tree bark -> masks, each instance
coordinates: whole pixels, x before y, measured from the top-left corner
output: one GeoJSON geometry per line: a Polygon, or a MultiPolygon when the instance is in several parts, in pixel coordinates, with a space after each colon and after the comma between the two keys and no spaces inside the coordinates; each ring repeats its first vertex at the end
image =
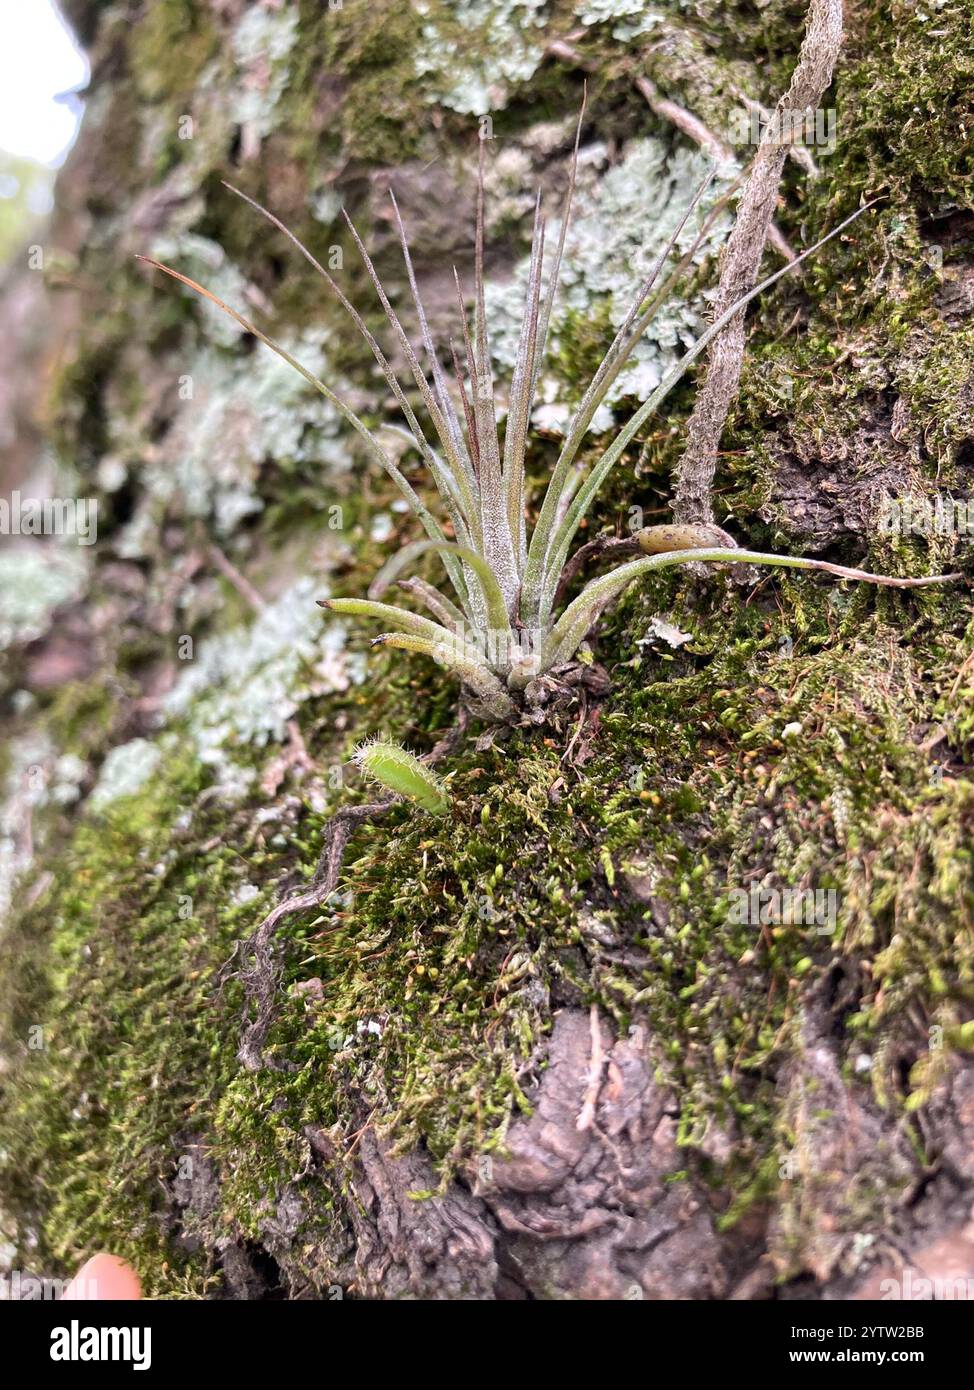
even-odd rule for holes
{"type": "MultiPolygon", "coordinates": [[[[907,4],[855,6],[832,82],[842,7],[814,0],[800,57],[801,6],[672,5],[608,17],[581,3],[542,25],[486,0],[465,28],[447,4],[299,6],[286,0],[163,0],[147,5],[63,1],[93,67],[83,128],[58,182],[42,281],[21,256],[3,272],[0,314],[9,334],[27,318],[38,328],[1,410],[12,441],[3,487],[97,500],[97,544],[42,553],[9,537],[0,623],[4,740],[0,877],[9,897],[3,931],[0,1230],[17,1266],[59,1276],[104,1246],[132,1260],[148,1292],[222,1298],[735,1299],[852,1296],[902,1278],[913,1256],[931,1277],[959,1261],[974,1279],[972,1043],[972,657],[968,587],[880,597],[803,578],[760,578],[752,589],[671,576],[631,595],[591,638],[610,689],[587,688],[570,721],[504,737],[461,725],[456,688],[420,658],[369,654],[368,634],[321,617],[317,597],[363,592],[392,549],[416,536],[340,419],[242,334],[136,263],[138,253],[169,261],[255,317],[381,428],[397,423],[395,405],[326,289],[286,242],[220,184],[230,180],[294,227],[378,334],[383,324],[339,212],[349,210],[405,316],[409,300],[387,193],[395,187],[436,342],[456,334],[453,265],[470,278],[477,141],[489,119],[487,270],[499,348],[540,185],[551,210],[564,190],[583,76],[590,84],[567,291],[532,447],[534,477],[550,471],[560,408],[580,397],[657,221],[680,210],[710,140],[752,167],[713,313],[755,282],[773,211],[782,245],[799,249],[877,194],[878,212],[739,318],[718,341],[692,408],[689,384],[626,454],[584,537],[594,559],[671,509],[679,522],[718,522],[740,541],[906,575],[967,567],[964,513],[974,465],[970,18],[949,2],[926,27],[907,4]],[[331,814],[367,799],[347,766],[354,742],[379,731],[426,753],[446,737],[454,814],[443,823],[403,810],[343,822],[337,895],[322,898],[314,875],[331,814]],[[836,147],[786,166],[783,147],[734,145],[734,116],[778,100],[837,111],[836,147]],[[279,902],[304,902],[261,941],[262,1004],[253,1013],[233,950],[279,902]],[[810,895],[812,917],[790,921],[787,895],[810,895]]],[[[642,379],[611,403],[616,428],[704,320],[701,284],[714,283],[715,256],[697,266],[640,359],[642,379]]],[[[604,421],[582,450],[589,466],[614,437],[604,421]]]]}

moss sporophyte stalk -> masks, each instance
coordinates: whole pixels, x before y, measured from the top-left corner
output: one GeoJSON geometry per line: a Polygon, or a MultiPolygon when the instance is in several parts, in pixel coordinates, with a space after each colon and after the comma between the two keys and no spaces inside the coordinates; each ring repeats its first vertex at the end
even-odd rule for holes
{"type": "Polygon", "coordinates": [[[341,615],[377,620],[385,629],[372,643],[427,655],[451,671],[464,687],[478,716],[498,722],[516,721],[549,699],[560,674],[568,671],[594,622],[630,583],[655,571],[693,561],[709,564],[746,564],[821,571],[843,578],[902,587],[935,584],[956,576],[889,577],[802,557],[740,549],[730,535],[710,525],[644,528],[634,540],[637,557],[588,582],[565,607],[560,598],[583,553],[571,549],[590,509],[629,444],[696,360],[748,302],[850,225],[869,205],[859,209],[793,260],[729,306],[670,369],[586,473],[576,460],[594,416],[659,309],[684,273],[730,198],[729,192],[702,211],[716,168],[700,182],[673,234],[643,282],[572,418],[531,531],[526,514],[525,459],[570,218],[584,111],[582,106],[554,252],[547,256],[546,223],[537,194],[527,287],[503,430],[495,391],[484,294],[484,139],[480,140],[472,326],[461,281],[454,268],[459,337],[449,341],[452,381],[432,338],[395,195],[389,193],[422,346],[414,348],[350,216],[344,217],[432,428],[432,443],[383,349],[332,275],[271,212],[239,193],[304,255],[329,286],[365,341],[408,426],[408,438],[423,460],[439,494],[444,516],[436,517],[365,422],[309,369],[229,304],[186,276],[154,260],[148,261],[217,305],[301,374],[337,411],[363,442],[369,457],[389,475],[426,535],[401,548],[380,570],[365,597],[328,598],[322,605],[341,615]],[[451,593],[407,572],[428,552],[442,560],[451,593]],[[395,580],[430,616],[380,600],[395,580]],[[678,255],[678,241],[694,217],[699,225],[687,251],[678,255]]]}

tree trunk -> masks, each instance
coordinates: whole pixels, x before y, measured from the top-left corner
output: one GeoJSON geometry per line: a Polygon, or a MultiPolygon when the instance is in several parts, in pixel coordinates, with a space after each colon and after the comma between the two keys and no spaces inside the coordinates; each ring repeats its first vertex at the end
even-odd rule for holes
{"type": "MultiPolygon", "coordinates": [[[[370,629],[321,614],[316,598],[364,594],[377,569],[417,531],[336,410],[230,321],[134,259],[164,260],[255,319],[376,427],[402,423],[369,354],[322,280],[287,240],[220,182],[227,179],[293,228],[396,357],[341,211],[348,211],[416,336],[387,191],[395,188],[437,344],[457,335],[453,265],[472,282],[477,136],[487,136],[488,311],[501,378],[511,362],[537,186],[557,219],[586,78],[578,194],[530,454],[534,510],[564,427],[649,264],[716,149],[747,165],[754,131],[790,82],[805,16],[802,3],[439,3],[156,0],[148,4],[62,0],[93,67],[81,134],[61,174],[39,273],[25,253],[5,272],[0,313],[22,364],[0,406],[11,439],[4,489],[97,502],[94,545],[12,537],[0,554],[3,728],[0,1226],[12,1267],[60,1277],[100,1247],[131,1260],[151,1294],[241,1298],[786,1298],[898,1293],[908,1272],[974,1279],[974,946],[973,661],[968,585],[883,592],[784,572],[664,576],[633,588],[589,638],[610,687],[559,722],[482,737],[448,675],[420,656],[369,650],[370,629]],[[336,810],[371,800],[347,766],[356,742],[378,732],[424,754],[446,737],[451,811],[443,820],[402,804],[350,820],[335,894],[277,922],[260,979],[247,940],[274,906],[309,886],[336,810]]],[[[959,0],[935,7],[849,5],[835,79],[785,167],[764,274],[873,197],[877,207],[750,307],[740,387],[721,436],[712,517],[742,544],[908,576],[965,568],[974,442],[971,14],[959,0]]],[[[580,541],[667,519],[695,392],[687,381],[629,448],[580,541]]],[[[586,438],[590,466],[704,323],[730,219],[724,218],[586,438]]]]}

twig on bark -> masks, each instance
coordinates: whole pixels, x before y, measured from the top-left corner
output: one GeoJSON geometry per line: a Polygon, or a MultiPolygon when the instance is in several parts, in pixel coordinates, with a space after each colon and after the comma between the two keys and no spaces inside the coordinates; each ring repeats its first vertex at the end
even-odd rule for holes
{"type": "MultiPolygon", "coordinates": [[[[233,973],[244,984],[245,996],[242,1031],[237,1056],[244,1069],[252,1072],[267,1066],[277,1070],[293,1070],[292,1065],[265,1059],[263,1049],[273,1017],[281,969],[275,958],[275,940],[279,924],[291,915],[323,906],[337,887],[348,842],[356,829],[367,821],[373,821],[400,802],[400,798],[392,797],[384,801],[342,808],[336,811],[324,828],[321,853],[311,882],[304,891],[286,898],[268,913],[251,937],[239,943],[220,974],[224,983],[233,973]],[[252,963],[234,973],[231,968],[237,960],[249,957],[252,963]]],[[[461,706],[457,722],[420,761],[432,765],[452,753],[464,735],[470,718],[468,711],[461,706]]]]}
{"type": "Polygon", "coordinates": [[[307,770],[313,769],[314,762],[309,753],[302,733],[296,719],[292,718],[285,723],[291,747],[292,760],[295,765],[307,770]]]}
{"type": "Polygon", "coordinates": [[[359,825],[382,814],[395,803],[395,798],[382,802],[343,808],[337,811],[325,827],[320,858],[310,885],[306,890],[279,903],[264,919],[251,937],[240,943],[222,971],[225,979],[230,975],[230,967],[238,957],[251,957],[251,964],[235,973],[245,988],[243,1024],[237,1057],[247,1071],[256,1071],[266,1066],[279,1070],[292,1070],[294,1065],[269,1061],[262,1055],[266,1037],[274,1016],[280,968],[275,959],[275,939],[278,925],[290,915],[323,906],[337,886],[348,841],[359,825]]]}
{"type": "Polygon", "coordinates": [[[213,564],[253,609],[259,614],[266,610],[268,604],[246,577],[237,569],[215,543],[209,542],[206,547],[207,556],[213,564]]]}
{"type": "MultiPolygon", "coordinates": [[[[734,159],[734,152],[730,145],[709,129],[700,119],[671,99],[664,97],[649,78],[643,76],[636,79],[635,86],[655,113],[670,122],[721,163],[734,159]]],[[[790,262],[797,258],[781,230],[772,220],[768,232],[768,240],[785,261],[790,262]]]]}
{"type": "Polygon", "coordinates": [[[589,1076],[582,1108],[576,1120],[576,1130],[581,1133],[589,1130],[594,1122],[605,1060],[603,1050],[598,1007],[594,1002],[590,1007],[590,1028],[591,1044],[589,1076]]]}
{"type": "MultiPolygon", "coordinates": [[[[635,78],[634,85],[655,114],[678,129],[720,164],[731,161],[736,157],[733,148],[702,121],[699,117],[670,98],[664,96],[652,80],[644,75],[635,78]]],[[[596,71],[597,63],[587,59],[566,39],[554,39],[548,45],[546,51],[549,55],[571,63],[587,71],[596,71]]],[[[781,230],[772,223],[769,233],[771,243],[785,261],[790,262],[796,259],[795,254],[781,230]]]]}
{"type": "MultiPolygon", "coordinates": [[[[789,88],[777,103],[775,118],[765,130],[739,203],[734,229],[728,240],[713,313],[717,319],[753,288],[768,235],[788,146],[780,141],[783,112],[805,111],[817,107],[830,82],[843,37],[842,0],[811,0],[803,43],[789,88]]],[[[739,383],[745,343],[744,310],[740,310],[711,345],[705,378],[698,391],[687,429],[688,443],[677,469],[674,512],[677,522],[695,524],[713,522],[712,489],[721,434],[739,383]]]]}
{"type": "Polygon", "coordinates": [[[974,661],[974,649],[967,657],[959,670],[948,696],[948,703],[952,702],[955,698],[960,688],[964,678],[974,661]]]}

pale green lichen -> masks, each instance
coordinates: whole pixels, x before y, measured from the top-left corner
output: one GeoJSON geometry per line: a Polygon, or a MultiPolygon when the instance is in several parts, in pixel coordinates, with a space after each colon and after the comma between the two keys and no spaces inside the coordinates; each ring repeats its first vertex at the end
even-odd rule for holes
{"type": "MultiPolygon", "coordinates": [[[[608,155],[605,145],[591,145],[581,152],[577,209],[570,226],[561,276],[561,288],[552,319],[554,359],[577,321],[606,317],[613,332],[623,321],[637,287],[665,247],[710,164],[701,151],[679,148],[671,152],[662,141],[646,139],[630,142],[620,163],[607,169],[608,155]]],[[[674,296],[660,309],[593,419],[592,432],[608,429],[613,419],[612,404],[626,397],[645,399],[702,328],[702,301],[674,296]]],[[[528,269],[526,258],[510,282],[488,285],[487,302],[495,361],[510,369],[515,359],[528,269]]],[[[556,430],[565,428],[575,400],[563,381],[551,372],[540,380],[539,393],[542,401],[532,416],[537,425],[556,430]]],[[[730,227],[730,215],[718,219],[696,258],[698,264],[718,250],[730,227]]],[[[691,219],[678,244],[681,251],[692,245],[697,224],[691,219]]],[[[727,186],[717,178],[704,205],[705,211],[727,186]]],[[[559,231],[555,225],[548,234],[553,240],[559,231]]]]}
{"type": "Polygon", "coordinates": [[[249,6],[233,33],[232,43],[233,55],[245,78],[231,89],[232,114],[241,125],[249,128],[260,138],[273,131],[275,110],[286,88],[288,72],[287,61],[298,38],[299,16],[296,8],[271,9],[260,6],[249,6]]]}
{"type": "Polygon", "coordinates": [[[51,740],[45,732],[35,729],[9,742],[5,747],[6,769],[0,789],[0,920],[10,910],[16,881],[32,864],[35,852],[44,842],[44,827],[40,821],[35,823],[35,813],[48,806],[60,807],[69,805],[78,799],[87,767],[83,760],[71,754],[58,755],[51,740]]]}
{"type": "MultiPolygon", "coordinates": [[[[196,279],[204,278],[215,294],[228,302],[241,302],[248,297],[248,283],[220,245],[206,237],[187,232],[176,234],[171,231],[155,238],[151,242],[150,253],[154,258],[171,262],[179,269],[196,279]]],[[[205,318],[208,339],[227,346],[235,346],[243,335],[243,330],[233,320],[222,314],[214,306],[203,304],[201,311],[205,318]]]]}
{"type": "Polygon", "coordinates": [[[614,23],[611,32],[614,39],[625,42],[666,22],[665,16],[654,6],[647,5],[644,0],[586,0],[575,8],[576,17],[587,27],[619,20],[623,22],[614,23]]]}
{"type": "Polygon", "coordinates": [[[320,190],[309,199],[309,208],[313,217],[324,224],[329,225],[337,220],[340,215],[345,203],[345,198],[341,192],[329,187],[320,190]]]}
{"type": "Polygon", "coordinates": [[[372,519],[370,526],[370,540],[379,544],[383,544],[389,540],[395,530],[395,525],[391,512],[376,512],[372,519]]]}
{"type": "MultiPolygon", "coordinates": [[[[230,535],[243,518],[264,508],[258,485],[261,468],[276,463],[285,466],[306,463],[327,467],[334,478],[349,468],[351,459],[338,414],[328,402],[310,392],[301,378],[273,354],[261,351],[247,358],[206,347],[193,359],[179,385],[182,392],[172,426],[149,466],[143,470],[144,499],[138,512],[117,542],[121,555],[134,559],[151,550],[157,505],[175,506],[187,517],[212,518],[218,535],[230,535]]],[[[311,328],[298,337],[287,341],[287,348],[312,371],[331,377],[327,364],[325,332],[311,328]]],[[[236,278],[224,269],[222,291],[236,278]]]]}
{"type": "Polygon", "coordinates": [[[241,783],[240,760],[233,757],[233,748],[262,748],[285,737],[287,724],[303,701],[325,693],[344,691],[364,678],[364,659],[346,651],[344,625],[330,621],[322,632],[320,612],[314,603],[326,587],[318,580],[304,575],[258,616],[252,624],[209,637],[162,704],[169,718],[185,718],[200,760],[216,769],[222,782],[241,783]]]}
{"type": "Polygon", "coordinates": [[[0,552],[0,651],[16,643],[34,641],[47,630],[53,613],[59,605],[79,597],[89,569],[84,553],[77,548],[46,539],[0,552]]]}
{"type": "Polygon", "coordinates": [[[540,30],[546,22],[546,0],[453,0],[448,11],[450,24],[443,23],[442,15],[424,0],[417,0],[417,10],[427,18],[415,59],[417,73],[426,79],[431,94],[439,103],[463,114],[483,115],[506,104],[509,84],[524,82],[531,78],[543,59],[544,46],[540,30]]]}
{"type": "Polygon", "coordinates": [[[88,800],[89,809],[101,811],[120,798],[133,795],[141,789],[159,765],[162,757],[162,749],[159,745],[144,738],[138,738],[115,747],[109,751],[101,768],[98,781],[88,800]]]}

